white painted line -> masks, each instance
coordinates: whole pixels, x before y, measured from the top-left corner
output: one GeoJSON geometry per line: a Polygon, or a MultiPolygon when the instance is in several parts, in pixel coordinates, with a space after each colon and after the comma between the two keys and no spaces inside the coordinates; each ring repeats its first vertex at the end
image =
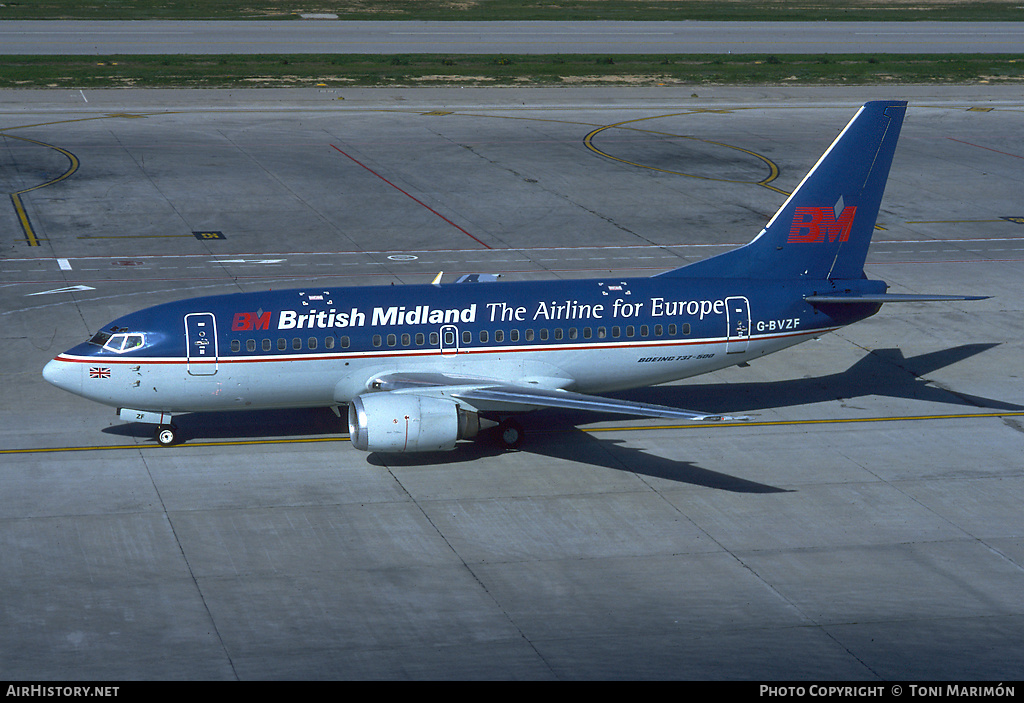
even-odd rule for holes
{"type": "Polygon", "coordinates": [[[63,293],[69,293],[87,291],[96,289],[92,287],[83,285],[77,285],[68,287],[56,289],[40,292],[29,294],[25,297],[63,293]]]}
{"type": "Polygon", "coordinates": [[[60,270],[69,271],[73,269],[68,259],[65,258],[57,259],[60,270]]]}
{"type": "MultiPolygon", "coordinates": [[[[226,263],[249,264],[276,264],[281,263],[285,259],[234,259],[230,260],[215,260],[210,263],[226,263]]],[[[191,268],[198,268],[196,267],[188,267],[191,268]]]]}

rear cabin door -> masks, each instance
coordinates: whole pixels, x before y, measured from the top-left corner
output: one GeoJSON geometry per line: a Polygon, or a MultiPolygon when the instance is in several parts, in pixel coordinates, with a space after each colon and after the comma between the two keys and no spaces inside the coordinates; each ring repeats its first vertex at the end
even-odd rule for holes
{"type": "Polygon", "coordinates": [[[750,334],[750,311],[748,298],[743,297],[729,297],[725,300],[727,312],[727,336],[726,353],[739,353],[747,351],[750,334]]]}
{"type": "Polygon", "coordinates": [[[197,376],[209,376],[217,374],[218,364],[218,349],[215,316],[211,313],[190,313],[185,316],[186,351],[187,357],[187,370],[190,375],[197,376]]]}

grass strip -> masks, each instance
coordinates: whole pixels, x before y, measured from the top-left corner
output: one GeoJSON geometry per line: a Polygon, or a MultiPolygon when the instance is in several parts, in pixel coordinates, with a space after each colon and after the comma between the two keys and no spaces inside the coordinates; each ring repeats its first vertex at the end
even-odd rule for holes
{"type": "Polygon", "coordinates": [[[58,56],[0,56],[0,88],[202,87],[219,88],[258,87],[302,87],[478,85],[571,85],[578,84],[659,85],[739,85],[762,84],[829,85],[926,84],[1003,83],[1024,81],[1024,54],[923,55],[919,54],[839,55],[457,55],[414,54],[400,55],[301,54],[297,55],[58,56]]]}
{"type": "Polygon", "coordinates": [[[557,0],[357,0],[336,0],[290,8],[278,0],[4,0],[0,5],[0,20],[35,19],[145,20],[158,19],[298,19],[302,13],[329,13],[348,20],[593,20],[818,21],[1020,21],[1024,19],[1019,0],[845,0],[841,3],[821,0],[557,0]]]}

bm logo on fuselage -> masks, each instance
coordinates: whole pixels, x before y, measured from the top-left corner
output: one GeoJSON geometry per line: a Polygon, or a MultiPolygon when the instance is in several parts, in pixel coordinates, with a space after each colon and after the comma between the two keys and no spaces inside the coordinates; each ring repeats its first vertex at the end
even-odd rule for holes
{"type": "Polygon", "coordinates": [[[261,310],[256,312],[239,312],[234,315],[231,327],[232,331],[268,330],[270,323],[272,314],[269,310],[265,312],[261,310]]]}
{"type": "Polygon", "coordinates": [[[834,208],[828,207],[796,207],[794,218],[788,238],[788,243],[805,243],[844,242],[848,241],[856,210],[856,206],[848,206],[843,208],[837,219],[834,208]]]}

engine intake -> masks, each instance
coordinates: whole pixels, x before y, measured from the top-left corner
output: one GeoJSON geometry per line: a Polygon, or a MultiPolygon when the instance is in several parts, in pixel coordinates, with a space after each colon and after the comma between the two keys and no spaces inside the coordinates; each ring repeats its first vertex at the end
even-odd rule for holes
{"type": "Polygon", "coordinates": [[[387,393],[368,393],[356,397],[349,403],[348,416],[349,434],[353,446],[361,451],[380,452],[412,452],[452,450],[458,440],[474,437],[481,430],[481,420],[476,412],[463,409],[459,404],[451,400],[411,394],[387,393]]]}

